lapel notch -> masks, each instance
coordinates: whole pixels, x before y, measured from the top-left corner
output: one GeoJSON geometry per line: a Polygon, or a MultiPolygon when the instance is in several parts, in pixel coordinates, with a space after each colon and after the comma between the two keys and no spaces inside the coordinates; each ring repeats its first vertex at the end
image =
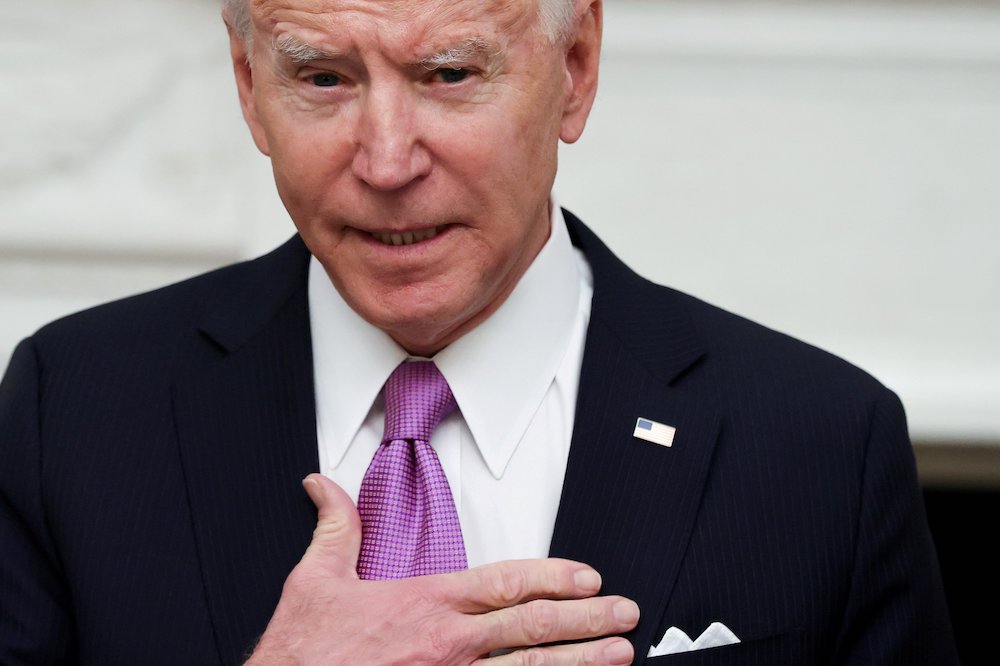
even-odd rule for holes
{"type": "Polygon", "coordinates": [[[184,472],[206,598],[222,663],[241,663],[265,627],[278,601],[284,580],[304,552],[315,524],[315,511],[301,486],[301,478],[318,469],[312,363],[305,270],[309,255],[296,240],[239,273],[205,317],[200,331],[215,344],[216,354],[198,370],[174,383],[173,404],[182,468],[184,472]]]}

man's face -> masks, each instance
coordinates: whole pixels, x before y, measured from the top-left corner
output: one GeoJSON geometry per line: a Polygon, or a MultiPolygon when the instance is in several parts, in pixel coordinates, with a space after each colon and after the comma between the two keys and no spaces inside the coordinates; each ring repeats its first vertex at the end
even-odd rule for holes
{"type": "Polygon", "coordinates": [[[233,56],[245,114],[258,147],[271,158],[279,194],[306,243],[350,307],[413,353],[432,354],[481,322],[504,301],[546,241],[549,231],[548,198],[555,174],[558,138],[574,142],[581,132],[593,98],[597,56],[600,28],[600,4],[587,13],[590,43],[581,48],[553,43],[539,29],[536,0],[260,0],[253,5],[255,49],[248,69],[240,41],[233,40],[233,56]]]}

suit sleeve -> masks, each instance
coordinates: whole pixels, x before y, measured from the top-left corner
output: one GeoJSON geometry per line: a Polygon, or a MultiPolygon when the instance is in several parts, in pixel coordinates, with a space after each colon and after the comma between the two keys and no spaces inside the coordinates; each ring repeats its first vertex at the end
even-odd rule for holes
{"type": "Polygon", "coordinates": [[[927,523],[902,404],[895,395],[887,391],[874,409],[867,447],[855,552],[848,602],[832,663],[850,665],[926,665],[947,666],[958,662],[938,564],[927,523]]]}
{"type": "Polygon", "coordinates": [[[70,609],[69,597],[55,547],[46,523],[42,489],[42,473],[43,459],[40,440],[39,406],[41,393],[39,364],[34,346],[29,339],[18,346],[0,386],[0,661],[4,666],[62,664],[75,662],[74,637],[75,631],[70,609]]]}

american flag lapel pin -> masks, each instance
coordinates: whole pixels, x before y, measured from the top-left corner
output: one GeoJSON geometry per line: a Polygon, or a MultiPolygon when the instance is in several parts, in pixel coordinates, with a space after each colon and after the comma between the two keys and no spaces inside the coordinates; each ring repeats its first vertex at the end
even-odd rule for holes
{"type": "Polygon", "coordinates": [[[647,418],[639,417],[636,422],[635,428],[633,434],[635,438],[643,440],[667,447],[671,448],[676,430],[674,427],[653,421],[647,418]]]}

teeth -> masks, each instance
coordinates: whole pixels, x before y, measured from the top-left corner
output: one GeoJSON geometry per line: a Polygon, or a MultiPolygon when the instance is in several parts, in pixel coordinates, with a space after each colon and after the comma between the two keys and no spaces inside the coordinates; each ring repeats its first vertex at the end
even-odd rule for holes
{"type": "Polygon", "coordinates": [[[435,227],[417,231],[397,233],[372,233],[372,236],[384,244],[397,246],[404,245],[408,245],[435,237],[439,232],[442,227],[435,227]]]}

